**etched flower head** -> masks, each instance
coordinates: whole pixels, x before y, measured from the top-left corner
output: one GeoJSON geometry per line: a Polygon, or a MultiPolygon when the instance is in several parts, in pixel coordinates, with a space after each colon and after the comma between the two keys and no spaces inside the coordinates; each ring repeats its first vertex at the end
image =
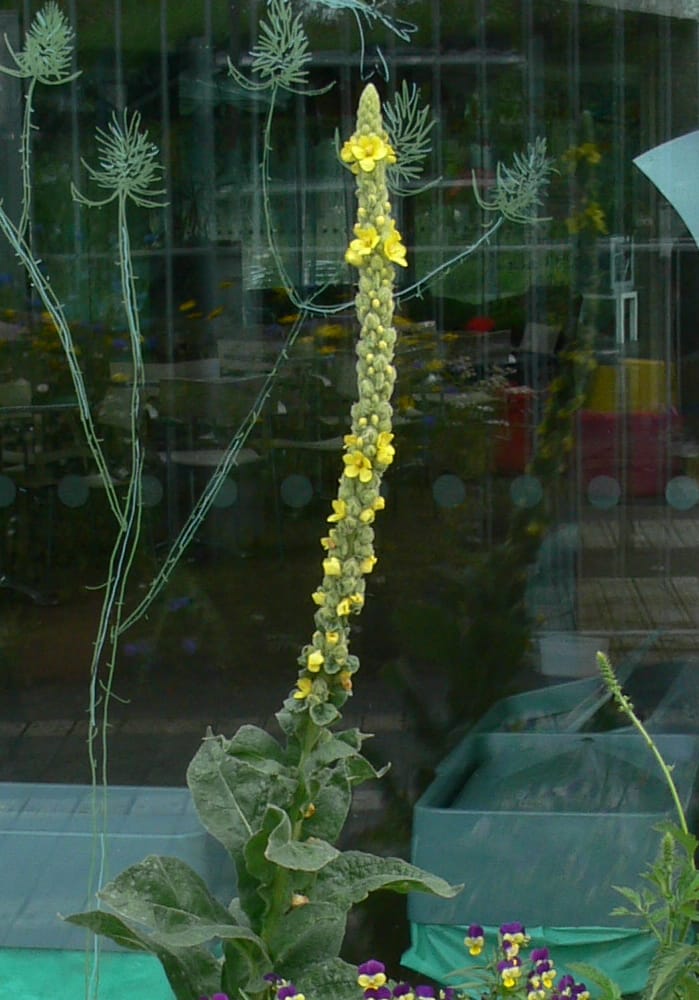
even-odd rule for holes
{"type": "Polygon", "coordinates": [[[111,192],[105,199],[92,201],[73,187],[73,196],[81,203],[93,206],[105,205],[116,198],[129,199],[139,206],[150,208],[162,207],[163,203],[155,199],[164,194],[164,189],[155,186],[161,182],[162,167],[158,161],[159,151],[157,146],[149,140],[147,131],[141,131],[141,115],[136,111],[129,117],[126,111],[121,115],[113,114],[107,130],[97,129],[96,134],[100,169],[93,168],[83,161],[88,176],[100,187],[111,192]]]}
{"type": "Polygon", "coordinates": [[[75,34],[64,14],[53,0],[49,0],[35,16],[26,34],[24,48],[19,52],[15,52],[6,37],[5,41],[9,52],[17,68],[0,67],[0,71],[8,75],[24,79],[31,79],[46,85],[60,85],[76,78],[80,74],[70,72],[72,62],[75,34]]]}

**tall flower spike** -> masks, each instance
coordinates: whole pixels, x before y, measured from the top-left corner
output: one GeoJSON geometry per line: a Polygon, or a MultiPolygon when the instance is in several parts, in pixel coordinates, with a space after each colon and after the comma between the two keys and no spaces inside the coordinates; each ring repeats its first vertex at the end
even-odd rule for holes
{"type": "Polygon", "coordinates": [[[159,151],[157,146],[148,139],[148,132],[140,130],[141,116],[137,111],[130,118],[125,111],[121,117],[114,113],[106,131],[101,129],[96,129],[96,138],[101,169],[95,169],[82,161],[90,179],[100,187],[112,193],[102,200],[92,200],[83,195],[73,186],[73,196],[79,202],[93,207],[104,205],[117,198],[129,199],[140,207],[153,208],[163,207],[163,202],[155,200],[166,192],[162,189],[154,186],[160,183],[163,168],[158,161],[159,151]]]}
{"type": "Polygon", "coordinates": [[[70,73],[75,35],[67,19],[56,3],[50,0],[35,16],[26,34],[24,48],[17,53],[13,50],[6,35],[5,43],[17,69],[0,66],[0,71],[8,75],[24,79],[32,79],[45,85],[60,85],[76,78],[80,72],[70,73]]]}
{"type": "Polygon", "coordinates": [[[391,398],[396,375],[393,363],[396,334],[393,322],[395,265],[405,266],[405,250],[391,213],[385,172],[396,158],[382,123],[380,101],[374,85],[368,85],[360,97],[356,129],[343,148],[342,160],[356,176],[358,206],[357,222],[346,258],[358,271],[358,289],[355,301],[360,330],[357,346],[358,399],[351,408],[351,429],[344,439],[343,471],[328,520],[333,526],[321,543],[331,554],[323,560],[323,582],[312,598],[317,607],[314,618],[315,629],[311,643],[302,649],[297,687],[292,699],[297,712],[308,709],[315,724],[329,724],[352,690],[352,674],[359,668],[357,658],[349,654],[350,618],[364,607],[365,577],[375,566],[373,521],[376,513],[385,507],[380,491],[383,474],[394,459],[391,398]]]}

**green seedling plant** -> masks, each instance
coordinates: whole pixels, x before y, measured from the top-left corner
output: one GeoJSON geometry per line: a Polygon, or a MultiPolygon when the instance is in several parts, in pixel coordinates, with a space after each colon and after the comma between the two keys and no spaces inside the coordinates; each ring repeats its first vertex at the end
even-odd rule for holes
{"type": "Polygon", "coordinates": [[[641,876],[642,888],[615,887],[629,904],[614,909],[613,915],[633,917],[641,921],[658,941],[658,948],[643,995],[644,1000],[696,1000],[699,996],[699,946],[696,940],[696,925],[699,919],[697,908],[699,901],[699,874],[696,867],[696,854],[699,842],[690,829],[672,772],[618,680],[608,657],[599,651],[597,658],[599,670],[616,704],[640,734],[657,763],[672,798],[677,818],[675,823],[668,822],[660,826],[661,840],[657,858],[641,876]]]}

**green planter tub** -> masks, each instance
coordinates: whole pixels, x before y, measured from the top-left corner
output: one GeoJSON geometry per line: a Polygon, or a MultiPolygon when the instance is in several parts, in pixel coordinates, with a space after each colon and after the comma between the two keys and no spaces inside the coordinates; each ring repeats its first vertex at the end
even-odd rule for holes
{"type": "MultiPolygon", "coordinates": [[[[449,901],[413,893],[410,898],[411,946],[402,958],[405,965],[448,985],[450,972],[468,966],[470,960],[462,941],[470,924],[479,924],[494,934],[503,922],[522,921],[531,935],[533,947],[550,947],[559,972],[571,962],[582,961],[598,965],[631,993],[643,988],[655,941],[632,923],[609,915],[622,901],[612,886],[637,886],[639,873],[655,858],[659,844],[658,822],[674,817],[672,801],[657,766],[641,738],[629,730],[605,733],[481,731],[477,731],[470,733],[441,765],[434,780],[414,808],[412,862],[453,882],[465,884],[463,892],[449,901]]],[[[658,747],[667,761],[675,765],[674,775],[685,808],[691,815],[693,791],[699,764],[699,737],[692,734],[657,735],[658,747]]]]}

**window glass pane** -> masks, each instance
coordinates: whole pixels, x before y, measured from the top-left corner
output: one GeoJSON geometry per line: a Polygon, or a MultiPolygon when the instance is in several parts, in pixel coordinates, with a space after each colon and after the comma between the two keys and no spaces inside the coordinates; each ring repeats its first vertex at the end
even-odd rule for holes
{"type": "MultiPolygon", "coordinates": [[[[178,787],[208,725],[228,735],[247,720],[269,726],[307,659],[328,541],[357,390],[357,269],[344,260],[349,241],[373,238],[356,228],[355,177],[341,158],[365,84],[375,83],[403,173],[392,172],[391,209],[407,249],[407,268],[397,266],[394,459],[384,481],[386,508],[375,520],[377,566],[365,576],[366,607],[352,622],[351,648],[363,665],[345,709],[348,722],[381,734],[371,759],[396,765],[380,803],[391,806],[392,829],[363,802],[360,820],[407,857],[414,804],[448,753],[505,697],[595,676],[597,647],[628,668],[636,701],[662,725],[693,734],[691,671],[683,672],[699,629],[695,534],[699,495],[696,164],[697,18],[680,1],[456,0],[296,3],[309,59],[284,87],[272,82],[292,58],[269,50],[270,17],[283,3],[160,0],[152,3],[70,1],[63,8],[76,40],[61,82],[31,84],[22,65],[23,40],[41,6],[32,0],[5,0],[0,17],[0,111],[0,640],[0,782],[83,785],[104,772],[113,785],[178,787]],[[139,155],[158,163],[122,206],[107,174],[120,130],[145,136],[139,155]],[[529,203],[516,183],[522,171],[548,157],[547,183],[529,203]]],[[[623,724],[608,705],[584,725],[599,732],[623,724]]],[[[391,952],[405,947],[406,921],[401,914],[391,952]]]]}

